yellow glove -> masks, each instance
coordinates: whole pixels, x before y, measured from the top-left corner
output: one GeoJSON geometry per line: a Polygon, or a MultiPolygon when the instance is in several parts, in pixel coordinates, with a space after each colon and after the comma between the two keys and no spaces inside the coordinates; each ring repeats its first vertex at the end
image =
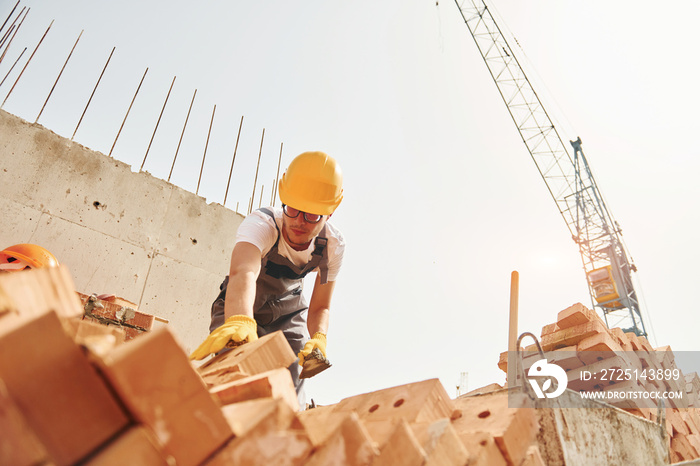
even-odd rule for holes
{"type": "Polygon", "coordinates": [[[204,342],[190,355],[189,359],[201,360],[213,353],[217,353],[229,345],[230,341],[236,344],[241,344],[253,341],[258,339],[257,330],[257,323],[253,318],[243,315],[235,315],[226,319],[225,323],[210,333],[204,342]]]}
{"type": "Polygon", "coordinates": [[[299,361],[299,365],[303,366],[306,358],[315,348],[319,348],[325,359],[326,357],[326,352],[327,338],[325,334],[320,332],[316,332],[311,339],[307,341],[304,347],[298,354],[299,361]]]}

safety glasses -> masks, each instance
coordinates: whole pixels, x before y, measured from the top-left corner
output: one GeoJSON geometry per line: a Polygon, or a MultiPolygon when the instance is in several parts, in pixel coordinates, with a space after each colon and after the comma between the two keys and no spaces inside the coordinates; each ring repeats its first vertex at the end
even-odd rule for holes
{"type": "Polygon", "coordinates": [[[323,215],[313,214],[304,212],[293,208],[284,204],[282,206],[285,215],[291,218],[295,218],[299,216],[299,214],[303,214],[304,220],[308,223],[317,224],[323,217],[323,215]]]}

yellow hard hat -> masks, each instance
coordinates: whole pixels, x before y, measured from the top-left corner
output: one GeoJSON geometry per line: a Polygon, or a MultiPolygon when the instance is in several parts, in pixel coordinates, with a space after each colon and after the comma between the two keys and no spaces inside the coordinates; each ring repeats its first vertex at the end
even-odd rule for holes
{"type": "Polygon", "coordinates": [[[11,270],[16,268],[11,266],[18,263],[33,268],[51,267],[60,265],[54,255],[43,247],[33,244],[17,244],[0,251],[0,270],[11,270]]]}
{"type": "Polygon", "coordinates": [[[343,199],[342,174],[339,166],[333,158],[322,152],[305,152],[294,158],[279,182],[279,195],[282,203],[301,211],[319,215],[331,215],[343,199]]]}

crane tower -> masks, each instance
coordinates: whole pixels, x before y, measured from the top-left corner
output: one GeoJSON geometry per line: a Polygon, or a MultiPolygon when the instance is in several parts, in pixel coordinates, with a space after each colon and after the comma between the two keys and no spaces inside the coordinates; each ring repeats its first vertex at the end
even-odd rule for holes
{"type": "Polygon", "coordinates": [[[455,0],[461,14],[525,144],[579,249],[593,306],[601,311],[608,327],[620,327],[626,332],[630,331],[642,336],[647,336],[631,275],[636,269],[624,245],[620,228],[608,209],[592,174],[578,137],[567,145],[563,141],[495,20],[483,0],[455,0]]]}

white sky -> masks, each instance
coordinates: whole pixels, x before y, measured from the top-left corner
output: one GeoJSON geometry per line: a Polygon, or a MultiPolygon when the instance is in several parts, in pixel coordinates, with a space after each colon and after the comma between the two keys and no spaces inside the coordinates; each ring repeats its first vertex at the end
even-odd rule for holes
{"type": "MultiPolygon", "coordinates": [[[[167,179],[194,88],[198,93],[170,182],[195,192],[213,106],[216,110],[199,195],[222,204],[241,115],[244,119],[227,207],[247,211],[263,127],[265,134],[256,198],[264,184],[263,204],[268,204],[281,143],[283,168],[299,152],[322,149],[339,160],[345,173],[345,198],[333,219],[347,237],[347,256],[334,295],[328,350],[333,369],[311,380],[308,394],[319,404],[334,403],[347,396],[437,377],[453,397],[462,372],[467,372],[469,389],[506,379],[495,363],[507,346],[510,271],[520,271],[520,330],[539,334],[542,326],[555,321],[557,313],[575,302],[590,303],[578,252],[506,109],[455,4],[448,0],[334,1],[325,0],[240,2],[23,0],[32,10],[0,68],[0,81],[25,45],[29,49],[0,90],[3,101],[22,65],[51,21],[56,21],[3,108],[33,123],[81,29],[85,31],[38,123],[70,138],[113,46],[115,52],[74,140],[108,154],[144,70],[150,69],[112,155],[139,170],[173,76],[178,76],[144,168],[157,177],[167,179]]],[[[645,321],[655,346],[671,345],[674,351],[697,350],[698,317],[693,298],[698,279],[698,159],[699,97],[696,91],[700,1],[680,0],[663,8],[653,1],[498,0],[494,8],[527,55],[527,71],[567,140],[580,136],[595,176],[639,269],[645,321]]],[[[0,21],[7,17],[16,0],[0,0],[0,21]]],[[[208,313],[209,302],[191,311],[208,313]]]]}

